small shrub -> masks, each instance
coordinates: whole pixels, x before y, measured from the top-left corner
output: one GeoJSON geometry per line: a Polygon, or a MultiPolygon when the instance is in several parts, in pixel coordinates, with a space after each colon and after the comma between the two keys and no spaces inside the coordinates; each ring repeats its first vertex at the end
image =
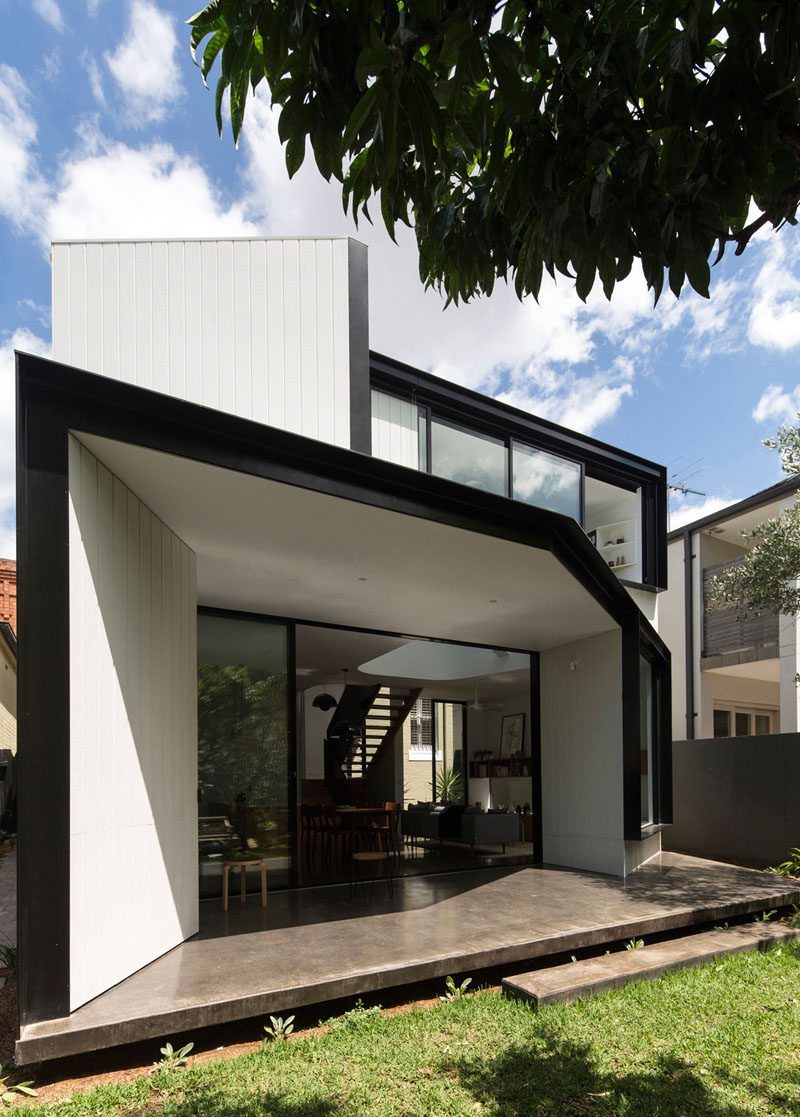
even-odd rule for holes
{"type": "Polygon", "coordinates": [[[270,1016],[270,1024],[264,1025],[265,1038],[264,1041],[265,1045],[268,1041],[279,1042],[284,1042],[293,1031],[293,1023],[296,1016],[293,1015],[285,1018],[270,1016]]]}
{"type": "Polygon", "coordinates": [[[322,1022],[328,1026],[330,1030],[335,1031],[361,1028],[381,1014],[381,1006],[377,1005],[370,1007],[366,1007],[360,997],[356,1002],[354,1008],[338,1016],[322,1022]]]}
{"type": "Polygon", "coordinates": [[[184,1066],[188,1063],[188,1056],[194,1045],[192,1041],[177,1050],[175,1050],[170,1042],[167,1042],[165,1046],[160,1049],[162,1059],[154,1063],[154,1070],[168,1074],[184,1066]]]}
{"type": "Polygon", "coordinates": [[[645,946],[644,940],[642,939],[631,938],[625,945],[626,950],[633,950],[641,948],[645,946]]]}
{"type": "Polygon", "coordinates": [[[13,1104],[15,1100],[15,1095],[20,1095],[33,1098],[37,1097],[37,1091],[32,1088],[32,1082],[30,1081],[14,1084],[8,1084],[7,1079],[9,1074],[13,1068],[13,1064],[6,1064],[0,1063],[0,1104],[4,1106],[13,1104]]]}
{"type": "Polygon", "coordinates": [[[800,877],[800,848],[794,846],[790,852],[789,858],[785,861],[776,866],[767,867],[766,871],[780,875],[796,877],[800,877]]]}
{"type": "Polygon", "coordinates": [[[796,904],[793,907],[792,913],[785,919],[787,925],[792,928],[800,928],[800,905],[796,904]]]}
{"type": "Polygon", "coordinates": [[[472,979],[468,977],[463,980],[461,984],[457,986],[452,976],[448,975],[445,982],[446,988],[445,994],[439,997],[441,1001],[451,1001],[459,999],[465,994],[468,987],[471,983],[472,979]]]}

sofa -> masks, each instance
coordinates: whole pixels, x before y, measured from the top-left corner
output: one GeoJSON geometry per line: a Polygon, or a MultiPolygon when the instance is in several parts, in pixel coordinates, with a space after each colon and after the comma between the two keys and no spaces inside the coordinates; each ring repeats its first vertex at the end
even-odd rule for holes
{"type": "Polygon", "coordinates": [[[520,823],[517,814],[489,814],[479,808],[423,803],[410,806],[401,812],[401,828],[403,836],[412,840],[422,839],[464,843],[472,846],[502,845],[504,853],[506,844],[520,841],[520,823]]]}

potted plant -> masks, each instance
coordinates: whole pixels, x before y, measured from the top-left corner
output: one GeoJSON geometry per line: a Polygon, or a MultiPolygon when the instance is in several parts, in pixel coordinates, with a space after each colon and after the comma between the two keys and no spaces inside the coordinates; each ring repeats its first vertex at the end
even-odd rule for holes
{"type": "Polygon", "coordinates": [[[463,782],[461,773],[453,768],[443,765],[437,771],[435,783],[435,792],[437,800],[442,803],[457,802],[463,798],[463,782]]]}

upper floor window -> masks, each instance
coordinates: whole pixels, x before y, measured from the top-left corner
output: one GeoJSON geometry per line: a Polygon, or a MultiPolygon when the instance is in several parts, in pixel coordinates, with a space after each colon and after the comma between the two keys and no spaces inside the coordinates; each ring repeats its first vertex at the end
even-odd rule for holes
{"type": "Polygon", "coordinates": [[[512,481],[514,498],[521,501],[568,515],[581,522],[581,468],[579,464],[514,441],[512,445],[513,474],[512,481]]]}
{"type": "Polygon", "coordinates": [[[454,425],[432,418],[430,439],[431,473],[483,490],[508,496],[508,449],[502,440],[475,433],[454,425]]]}

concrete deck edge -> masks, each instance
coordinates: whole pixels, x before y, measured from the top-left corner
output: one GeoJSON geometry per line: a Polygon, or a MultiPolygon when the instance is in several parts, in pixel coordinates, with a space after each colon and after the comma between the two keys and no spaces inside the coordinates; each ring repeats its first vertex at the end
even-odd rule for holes
{"type": "Polygon", "coordinates": [[[800,890],[788,890],[763,897],[734,900],[712,906],[684,909],[631,921],[476,951],[403,964],[379,970],[366,970],[324,981],[256,992],[248,996],[207,1002],[105,1024],[81,1024],[79,1008],[72,1016],[23,1025],[15,1050],[15,1063],[24,1065],[164,1036],[184,1035],[190,1030],[285,1011],[350,996],[356,996],[460,973],[531,960],[677,929],[694,924],[712,923],[748,913],[800,903],[800,890]]]}

